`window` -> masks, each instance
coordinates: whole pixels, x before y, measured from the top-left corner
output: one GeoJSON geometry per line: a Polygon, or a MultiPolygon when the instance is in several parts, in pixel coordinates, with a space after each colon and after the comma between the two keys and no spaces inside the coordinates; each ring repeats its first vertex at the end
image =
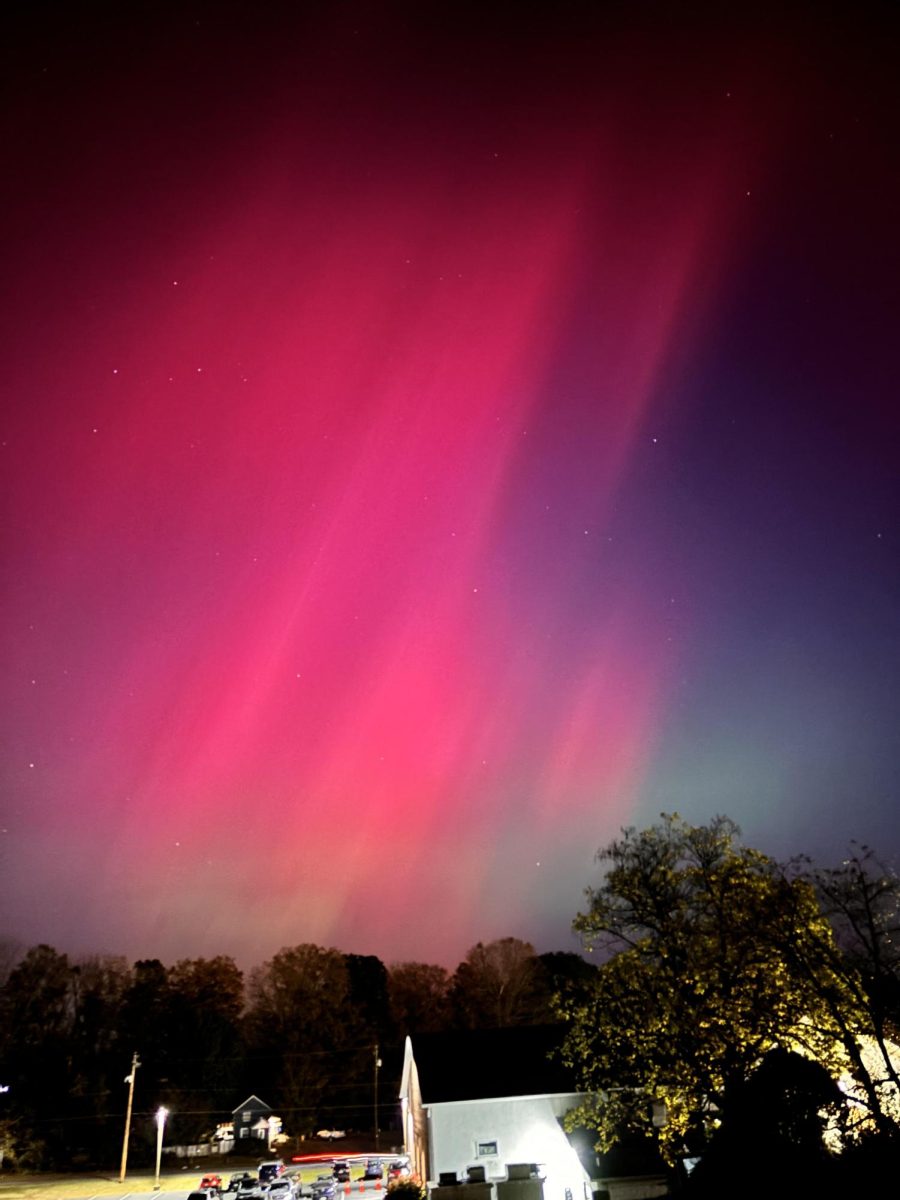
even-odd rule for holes
{"type": "Polygon", "coordinates": [[[242,1122],[249,1123],[252,1117],[252,1114],[250,1110],[245,1110],[242,1114],[242,1122]]]}
{"type": "Polygon", "coordinates": [[[498,1157],[498,1142],[495,1140],[479,1140],[476,1143],[475,1155],[479,1158],[498,1157]]]}

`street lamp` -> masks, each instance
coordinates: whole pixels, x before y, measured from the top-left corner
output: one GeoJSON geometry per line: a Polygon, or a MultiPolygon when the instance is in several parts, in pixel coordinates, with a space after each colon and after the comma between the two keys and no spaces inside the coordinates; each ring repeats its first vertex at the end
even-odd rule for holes
{"type": "Polygon", "coordinates": [[[160,1169],[163,1138],[165,1123],[168,1112],[166,1108],[161,1106],[156,1112],[157,1133],[156,1165],[154,1190],[160,1190],[160,1169]]]}

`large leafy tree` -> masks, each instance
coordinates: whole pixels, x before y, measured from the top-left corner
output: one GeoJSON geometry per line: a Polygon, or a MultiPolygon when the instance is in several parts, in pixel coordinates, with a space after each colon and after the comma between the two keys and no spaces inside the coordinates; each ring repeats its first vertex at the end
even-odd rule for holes
{"type": "Polygon", "coordinates": [[[798,1196],[836,1197],[847,1192],[833,1188],[835,1165],[825,1146],[824,1131],[827,1120],[842,1107],[844,1098],[837,1084],[821,1065],[790,1051],[776,1049],[769,1052],[748,1079],[739,1084],[730,1098],[727,1113],[697,1168],[691,1174],[686,1194],[692,1200],[748,1200],[764,1191],[769,1200],[794,1200],[798,1196]],[[764,1190],[753,1167],[763,1148],[768,1169],[764,1190]]]}
{"type": "Polygon", "coordinates": [[[378,957],[371,955],[345,954],[344,959],[348,973],[349,999],[360,1023],[360,1033],[363,1038],[373,1043],[383,1043],[392,1031],[391,1026],[387,968],[378,957]]]}
{"type": "Polygon", "coordinates": [[[413,961],[393,963],[389,968],[388,983],[391,1016],[396,1030],[401,1038],[409,1034],[438,1032],[446,1029],[449,1023],[448,999],[450,984],[450,975],[443,966],[413,961]]]}
{"type": "Polygon", "coordinates": [[[455,1021],[461,1028],[489,1028],[539,1023],[550,1018],[551,993],[547,974],[532,944],[513,937],[508,937],[487,943],[478,943],[469,950],[464,960],[458,965],[451,984],[450,999],[455,1021]]]}
{"type": "Polygon", "coordinates": [[[231,957],[220,956],[210,959],[180,960],[168,969],[163,1012],[166,1030],[167,1078],[164,1100],[173,1111],[171,1130],[173,1139],[189,1142],[200,1141],[214,1128],[216,1120],[229,1116],[235,1102],[241,1065],[242,1043],[243,976],[231,957]]]}
{"type": "Polygon", "coordinates": [[[67,1141],[69,1149],[78,1152],[83,1162],[109,1163],[115,1160],[116,1144],[121,1140],[121,1123],[117,1111],[124,1101],[125,1089],[122,1081],[128,1066],[129,1054],[120,1042],[122,1008],[131,980],[131,972],[126,959],[113,956],[93,956],[80,959],[72,969],[73,1027],[70,1043],[71,1063],[68,1104],[74,1120],[67,1141]]]}
{"type": "Polygon", "coordinates": [[[108,957],[84,958],[76,963],[45,944],[30,948],[14,965],[0,991],[0,1056],[9,1093],[4,1099],[3,1153],[8,1161],[23,1164],[109,1162],[115,1141],[121,1137],[121,1122],[110,1118],[122,1093],[120,1082],[128,1061],[120,1042],[123,1001],[132,980],[125,960],[108,957]]]}
{"type": "Polygon", "coordinates": [[[796,859],[790,864],[789,873],[813,887],[835,937],[785,943],[785,951],[795,970],[809,979],[828,1008],[847,1054],[848,1070],[843,1084],[854,1098],[852,1130],[864,1134],[872,1128],[895,1140],[900,1138],[900,954],[900,880],[866,847],[854,847],[847,859],[837,868],[818,868],[807,859],[796,859]]]}
{"type": "Polygon", "coordinates": [[[30,949],[11,971],[0,992],[0,1059],[6,1076],[3,1081],[9,1089],[4,1117],[14,1123],[4,1128],[5,1153],[14,1157],[14,1143],[28,1130],[45,1145],[48,1158],[57,1157],[62,1139],[60,1118],[65,1116],[72,1071],[72,1042],[75,1019],[75,1002],[72,967],[67,956],[44,944],[30,949]]]}
{"type": "Polygon", "coordinates": [[[273,1104],[295,1132],[314,1129],[321,1119],[338,1120],[342,1102],[326,1107],[327,1099],[342,1096],[348,1073],[352,1078],[362,1053],[369,1049],[366,1030],[351,1005],[351,982],[345,956],[336,950],[308,943],[283,949],[250,975],[247,1015],[248,1065],[252,1072],[246,1084],[273,1104]]]}
{"type": "Polygon", "coordinates": [[[115,956],[89,956],[77,961],[72,972],[72,985],[74,1001],[74,1018],[73,1041],[79,1061],[90,1064],[90,1069],[96,1073],[98,1064],[103,1062],[104,1068],[112,1059],[115,1075],[121,1075],[120,1068],[127,1059],[119,1044],[120,1032],[120,1016],[125,997],[131,983],[131,973],[126,959],[115,956]]]}
{"type": "Polygon", "coordinates": [[[609,1148],[625,1130],[657,1132],[663,1152],[672,1159],[686,1142],[702,1140],[711,1122],[724,1112],[737,1084],[747,1079],[766,1053],[776,1047],[799,1050],[837,1074],[845,1059],[834,1017],[836,1009],[849,1013],[854,1005],[841,978],[818,959],[819,978],[796,969],[796,956],[786,948],[807,950],[833,943],[832,933],[808,881],[787,876],[766,856],[739,843],[739,829],[722,816],[696,828],[675,816],[664,816],[660,823],[644,831],[629,829],[597,855],[607,869],[601,886],[587,891],[588,906],[574,921],[588,946],[602,959],[595,977],[562,998],[559,1007],[570,1024],[563,1055],[578,1071],[588,1097],[572,1120],[596,1129],[601,1147],[609,1148]],[[823,987],[829,990],[833,1003],[824,1003],[823,987]]]}
{"type": "Polygon", "coordinates": [[[143,1095],[153,1104],[161,1102],[160,1081],[168,1078],[169,1046],[168,1014],[169,1010],[169,988],[167,967],[157,958],[135,961],[132,971],[130,984],[123,999],[121,1022],[121,1042],[126,1054],[139,1050],[144,1067],[141,1079],[143,1095]]]}

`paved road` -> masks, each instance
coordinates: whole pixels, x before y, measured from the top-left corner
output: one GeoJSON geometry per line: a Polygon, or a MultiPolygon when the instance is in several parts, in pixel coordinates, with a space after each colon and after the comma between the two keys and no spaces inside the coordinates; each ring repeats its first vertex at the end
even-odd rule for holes
{"type": "MultiPolygon", "coordinates": [[[[185,1200],[192,1189],[189,1188],[183,1191],[168,1191],[131,1192],[125,1191],[116,1195],[103,1194],[95,1200],[161,1200],[185,1200]]],[[[94,1200],[91,1196],[86,1199],[83,1195],[72,1200],[94,1200]]]]}
{"type": "MultiPolygon", "coordinates": [[[[55,1184],[53,1188],[54,1200],[185,1200],[192,1189],[139,1192],[131,1192],[124,1190],[119,1193],[114,1192],[92,1193],[86,1190],[77,1191],[74,1187],[71,1196],[67,1196],[59,1190],[59,1184],[55,1184]]],[[[26,1198],[47,1191],[47,1185],[40,1181],[22,1181],[12,1178],[0,1182],[0,1193],[11,1192],[26,1198]]]]}

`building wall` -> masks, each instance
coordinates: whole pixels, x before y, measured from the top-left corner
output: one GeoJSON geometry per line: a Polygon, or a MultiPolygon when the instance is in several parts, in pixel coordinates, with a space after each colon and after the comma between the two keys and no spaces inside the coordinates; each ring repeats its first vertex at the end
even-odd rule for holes
{"type": "Polygon", "coordinates": [[[575,1094],[455,1102],[427,1105],[429,1129],[429,1182],[436,1182],[440,1173],[453,1171],[465,1178],[466,1169],[472,1165],[484,1165],[487,1180],[504,1179],[508,1163],[537,1163],[544,1178],[544,1200],[583,1200],[591,1195],[588,1177],[560,1125],[560,1118],[583,1098],[575,1094]]]}
{"type": "Polygon", "coordinates": [[[427,1116],[422,1101],[416,1065],[409,1048],[409,1041],[407,1037],[407,1061],[404,1072],[404,1088],[400,1097],[402,1114],[405,1153],[409,1156],[412,1173],[424,1181],[430,1175],[428,1159],[428,1127],[427,1116]]]}

